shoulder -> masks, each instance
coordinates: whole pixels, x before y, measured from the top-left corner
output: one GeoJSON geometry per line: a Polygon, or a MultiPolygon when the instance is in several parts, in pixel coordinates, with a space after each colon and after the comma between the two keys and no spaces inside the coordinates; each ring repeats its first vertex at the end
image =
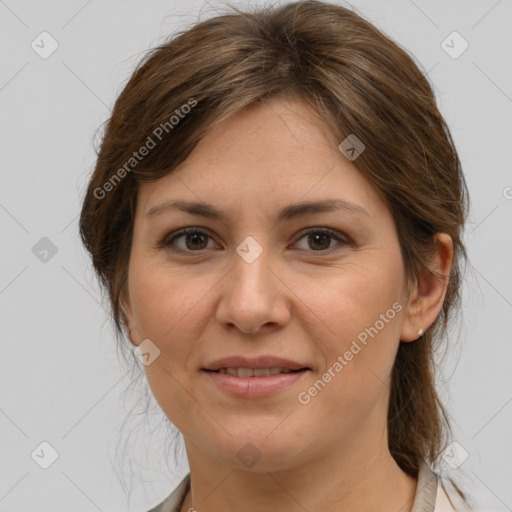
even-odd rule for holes
{"type": "Polygon", "coordinates": [[[162,502],[155,507],[147,512],[179,512],[186,495],[190,487],[190,473],[188,473],[180,482],[171,494],[162,502]]]}
{"type": "Polygon", "coordinates": [[[434,512],[471,512],[472,509],[469,508],[455,490],[447,481],[436,475],[438,483],[436,497],[434,512]]]}
{"type": "Polygon", "coordinates": [[[450,482],[442,477],[431,469],[429,465],[424,461],[419,467],[416,497],[411,512],[471,512],[450,482]]]}

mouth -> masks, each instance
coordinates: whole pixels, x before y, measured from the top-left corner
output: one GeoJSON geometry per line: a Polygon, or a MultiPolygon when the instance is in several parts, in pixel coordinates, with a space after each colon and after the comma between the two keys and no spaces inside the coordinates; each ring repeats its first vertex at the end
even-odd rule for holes
{"type": "Polygon", "coordinates": [[[255,399],[278,395],[288,389],[290,390],[310,374],[311,369],[306,367],[295,369],[276,367],[265,368],[223,367],[216,370],[211,370],[203,369],[203,374],[209,379],[208,388],[210,390],[210,383],[214,384],[214,388],[220,391],[225,395],[240,399],[255,399]]]}
{"type": "Polygon", "coordinates": [[[226,367],[215,370],[204,370],[208,372],[220,374],[229,375],[240,378],[261,377],[268,377],[282,374],[299,373],[311,369],[306,367],[294,370],[289,368],[276,367],[268,368],[232,368],[226,367]]]}

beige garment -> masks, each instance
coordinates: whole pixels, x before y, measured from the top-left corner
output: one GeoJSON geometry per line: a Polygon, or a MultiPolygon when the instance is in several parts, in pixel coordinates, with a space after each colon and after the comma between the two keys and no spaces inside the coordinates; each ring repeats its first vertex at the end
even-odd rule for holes
{"type": "MultiPolygon", "coordinates": [[[[429,467],[425,462],[420,467],[418,475],[418,480],[415,498],[411,512],[450,512],[467,511],[468,509],[462,507],[462,504],[451,492],[450,497],[457,507],[453,507],[441,480],[429,467]]],[[[162,502],[154,508],[148,512],[179,512],[186,495],[190,487],[190,474],[187,474],[182,480],[171,494],[162,502]]]]}

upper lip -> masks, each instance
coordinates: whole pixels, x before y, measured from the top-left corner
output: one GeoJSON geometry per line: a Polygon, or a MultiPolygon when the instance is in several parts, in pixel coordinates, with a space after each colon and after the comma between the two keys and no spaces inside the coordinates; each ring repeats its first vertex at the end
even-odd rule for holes
{"type": "Polygon", "coordinates": [[[307,366],[296,362],[272,356],[247,357],[239,356],[232,356],[218,359],[206,365],[203,369],[207,370],[216,371],[222,368],[245,368],[254,369],[277,368],[284,368],[292,370],[297,370],[305,368],[309,369],[307,366]]]}

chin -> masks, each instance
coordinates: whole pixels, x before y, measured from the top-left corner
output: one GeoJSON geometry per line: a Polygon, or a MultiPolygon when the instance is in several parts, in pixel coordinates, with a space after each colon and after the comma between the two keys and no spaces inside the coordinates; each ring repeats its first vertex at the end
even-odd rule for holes
{"type": "Polygon", "coordinates": [[[228,435],[221,441],[211,440],[207,441],[209,451],[212,456],[237,470],[244,470],[258,473],[263,472],[286,470],[298,464],[305,447],[303,441],[293,438],[285,432],[272,431],[280,422],[275,422],[272,428],[263,431],[258,435],[253,430],[235,433],[228,429],[234,437],[228,435]]]}

